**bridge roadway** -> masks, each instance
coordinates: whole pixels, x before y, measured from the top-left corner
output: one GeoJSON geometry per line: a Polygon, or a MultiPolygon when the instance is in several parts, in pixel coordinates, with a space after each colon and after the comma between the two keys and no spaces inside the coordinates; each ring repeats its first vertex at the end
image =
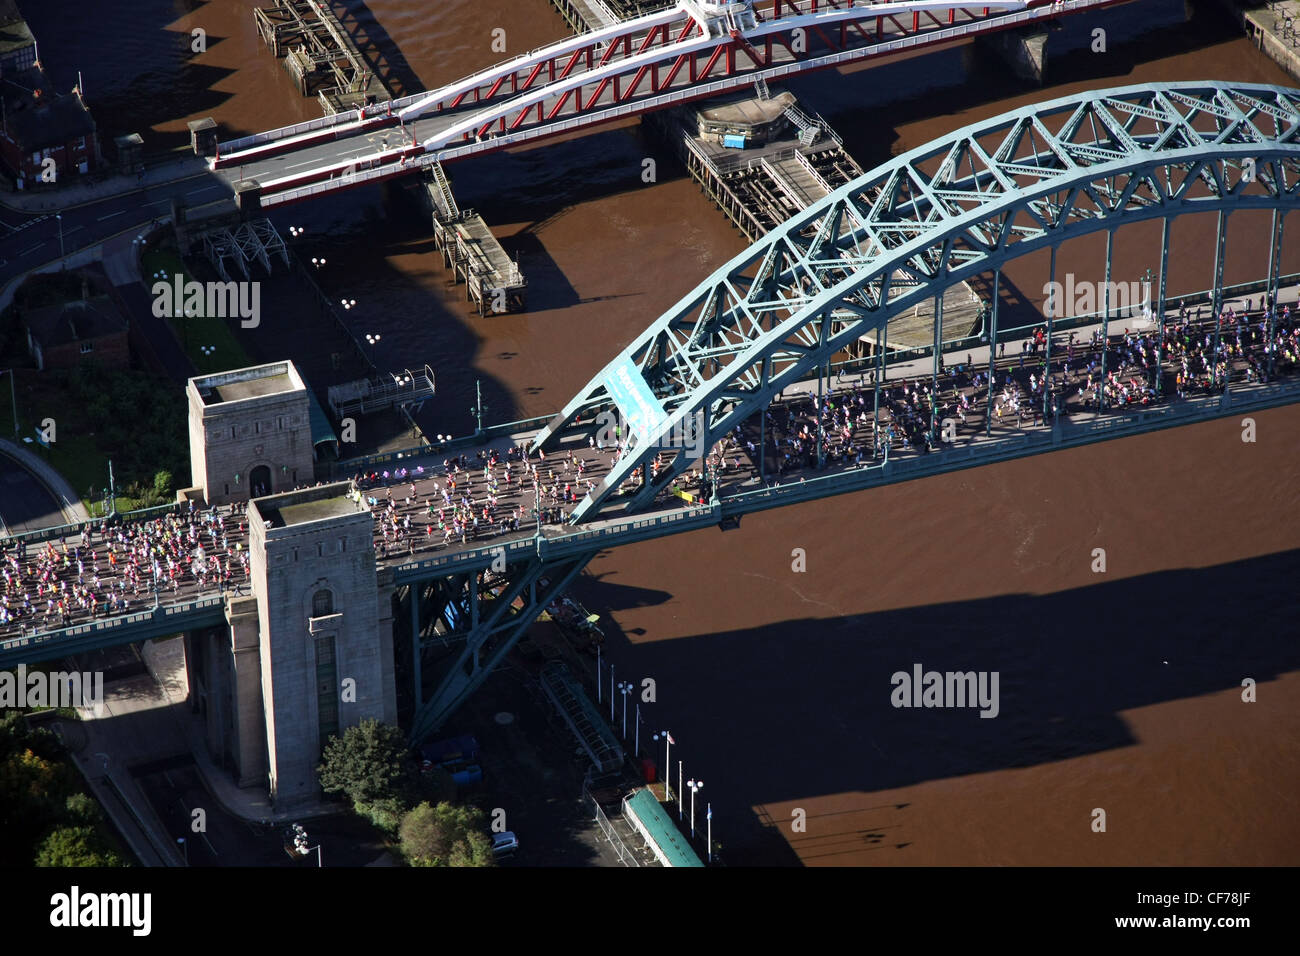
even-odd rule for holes
{"type": "MultiPolygon", "coordinates": [[[[909,423],[889,410],[915,405],[905,394],[932,381],[925,358],[892,370],[883,391],[879,427],[888,449],[881,458],[873,449],[873,386],[857,383],[829,391],[836,402],[859,408],[849,443],[827,439],[828,463],[821,471],[801,463],[812,458],[808,440],[786,468],[768,467],[765,482],[758,479],[758,462],[745,445],[757,435],[756,423],[716,446],[708,461],[720,468],[718,501],[692,503],[664,489],[648,511],[572,526],[563,522],[573,503],[563,501],[565,487],[603,479],[614,455],[589,446],[584,435],[569,435],[557,451],[527,463],[519,457],[532,435],[513,436],[461,454],[468,466],[444,465],[437,455],[408,459],[407,469],[424,469],[412,479],[359,474],[359,492],[375,500],[375,546],[378,563],[391,567],[398,585],[490,565],[503,548],[508,561],[559,558],[723,523],[746,513],[945,472],[1300,401],[1300,334],[1289,324],[1278,332],[1279,349],[1274,379],[1268,384],[1250,383],[1247,369],[1267,370],[1265,325],[1257,315],[1243,334],[1246,346],[1231,361],[1233,389],[1224,396],[1192,384],[1183,388],[1189,397],[1160,402],[1136,398],[1128,408],[1100,414],[1086,406],[1079,392],[1099,351],[1082,345],[1067,358],[1066,333],[1057,334],[1052,365],[1056,393],[1064,396],[1064,412],[1056,426],[1014,422],[1009,413],[988,423],[987,386],[970,381],[970,368],[952,370],[940,377],[940,414],[948,414],[965,395],[970,410],[954,441],[931,452],[905,438],[909,423]],[[451,477],[458,481],[453,499],[472,498],[480,519],[479,534],[445,536],[425,503],[442,501],[451,477]],[[481,514],[489,494],[479,454],[500,459],[491,469],[500,486],[494,524],[489,532],[481,514]],[[543,521],[540,530],[533,515],[535,492],[525,473],[531,463],[542,480],[543,521]],[[583,463],[583,479],[575,479],[577,460],[583,463]],[[502,526],[518,515],[518,528],[502,526]]],[[[246,587],[247,532],[241,508],[124,524],[116,528],[27,545],[21,558],[16,542],[0,543],[0,603],[18,618],[0,624],[0,668],[223,623],[226,597],[210,575],[197,580],[191,558],[197,544],[229,574],[223,585],[238,594],[246,587]],[[130,528],[128,543],[174,561],[174,579],[165,569],[156,599],[147,561],[135,585],[121,572],[129,561],[119,538],[130,528]],[[78,586],[77,548],[89,548],[84,574],[78,586]],[[124,597],[126,608],[105,608],[106,592],[124,597]],[[109,566],[107,549],[116,540],[115,564],[109,566]],[[62,598],[67,614],[49,607],[62,598]],[[96,594],[96,613],[89,611],[89,594],[96,594]],[[58,597],[45,588],[57,581],[58,597]],[[197,538],[181,537],[194,527],[197,538]]],[[[808,394],[793,394],[771,405],[770,460],[815,428],[808,394]]],[[[1027,389],[1026,379],[1042,362],[1032,358],[1021,367],[1018,354],[997,361],[1000,406],[1027,389]]],[[[1196,342],[1215,333],[1209,318],[1192,323],[1180,334],[1196,342]]],[[[708,497],[698,463],[681,490],[708,497]]],[[[1130,365],[1119,376],[1123,383],[1154,376],[1130,365]]],[[[1166,350],[1166,382],[1181,368],[1179,357],[1166,350]]],[[[1115,361],[1125,347],[1123,335],[1112,335],[1109,356],[1115,361]]],[[[987,369],[987,347],[975,354],[974,368],[987,369]]],[[[1223,343],[1235,343],[1235,327],[1224,324],[1223,343]]]]}
{"type": "Polygon", "coordinates": [[[783,0],[746,31],[702,30],[683,5],[535,50],[435,91],[221,143],[210,165],[230,183],[257,181],[261,206],[270,207],[420,171],[433,164],[537,141],[577,129],[739,89],[763,77],[771,79],[1060,17],[1130,0],[995,0],[992,6],[964,8],[946,0],[917,0],[844,9],[819,9],[813,0],[783,0]],[[802,28],[815,55],[793,53],[786,33],[802,28]]]}

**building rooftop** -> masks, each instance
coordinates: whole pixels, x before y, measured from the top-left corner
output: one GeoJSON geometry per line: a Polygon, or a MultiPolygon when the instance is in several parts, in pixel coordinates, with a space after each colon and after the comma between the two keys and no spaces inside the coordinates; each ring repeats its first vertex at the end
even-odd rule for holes
{"type": "Polygon", "coordinates": [[[345,496],[339,495],[317,500],[291,502],[275,507],[260,509],[264,519],[274,527],[284,527],[358,514],[362,511],[355,502],[345,496]]]}
{"type": "Polygon", "coordinates": [[[762,99],[752,96],[736,99],[703,109],[698,110],[698,118],[704,123],[741,127],[751,127],[762,126],[779,119],[786,110],[797,102],[795,96],[786,90],[768,99],[762,99]]]}
{"type": "Polygon", "coordinates": [[[280,493],[252,500],[251,505],[270,529],[277,529],[302,525],[314,522],[359,515],[370,516],[367,508],[348,497],[351,486],[349,482],[336,482],[328,485],[318,486],[280,493]]]}
{"type": "MultiPolygon", "coordinates": [[[[92,137],[96,131],[94,119],[76,94],[52,95],[48,80],[39,68],[33,67],[7,79],[14,81],[4,85],[0,93],[4,98],[4,134],[26,152],[32,152],[48,147],[60,146],[81,136],[92,137]],[[42,96],[37,102],[28,90],[43,90],[42,96]]],[[[9,28],[0,28],[0,48],[3,48],[3,37],[8,35],[9,28]]]]}
{"type": "Polygon", "coordinates": [[[211,390],[212,399],[209,404],[235,401],[293,390],[291,379],[287,372],[282,374],[215,386],[211,390]]]}
{"type": "Polygon", "coordinates": [[[265,365],[196,377],[191,380],[204,404],[209,406],[296,391],[306,389],[291,362],[280,362],[265,365]]]}
{"type": "Polygon", "coordinates": [[[35,40],[27,24],[21,19],[5,19],[6,15],[3,3],[0,3],[0,56],[35,45],[35,40]]]}
{"type": "Polygon", "coordinates": [[[80,300],[35,310],[27,315],[24,321],[33,338],[44,348],[85,341],[116,333],[127,332],[128,322],[114,309],[108,297],[99,297],[84,301],[80,300]]]}

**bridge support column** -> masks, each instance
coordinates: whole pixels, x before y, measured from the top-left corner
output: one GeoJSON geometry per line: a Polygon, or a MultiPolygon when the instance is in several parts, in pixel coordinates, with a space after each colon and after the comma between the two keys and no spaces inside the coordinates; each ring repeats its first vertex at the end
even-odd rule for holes
{"type": "Polygon", "coordinates": [[[1105,271],[1103,289],[1104,304],[1103,309],[1103,325],[1101,341],[1101,352],[1100,381],[1098,385],[1098,413],[1104,412],[1105,404],[1105,391],[1107,372],[1108,330],[1111,301],[1111,279],[1113,254],[1113,245],[1114,229],[1107,229],[1105,271]]]}
{"type": "Polygon", "coordinates": [[[226,615],[229,631],[230,681],[232,732],[226,749],[234,758],[237,783],[241,788],[261,784],[266,780],[266,742],[261,681],[262,674],[257,599],[250,596],[227,599],[226,615]]]}
{"type": "Polygon", "coordinates": [[[994,279],[990,317],[990,324],[988,336],[989,342],[989,376],[986,410],[986,437],[991,437],[991,429],[993,417],[993,404],[994,382],[996,369],[997,329],[998,308],[1000,288],[1000,269],[994,271],[994,279]]]}
{"type": "Polygon", "coordinates": [[[933,361],[931,403],[931,443],[937,446],[939,437],[938,406],[938,377],[942,358],[941,351],[942,319],[943,297],[942,292],[935,297],[934,309],[935,311],[934,326],[933,361]]]}
{"type": "Polygon", "coordinates": [[[1038,27],[1022,27],[978,36],[976,42],[1004,61],[1020,79],[1042,85],[1046,68],[1048,31],[1038,27]]]}
{"type": "Polygon", "coordinates": [[[1214,281],[1212,292],[1212,305],[1215,321],[1215,335],[1211,363],[1211,388],[1217,388],[1219,381],[1219,372],[1222,314],[1222,293],[1224,258],[1226,238],[1227,213],[1221,208],[1217,216],[1217,221],[1214,281]]]}
{"type": "Polygon", "coordinates": [[[419,701],[410,732],[411,742],[418,743],[442,727],[450,716],[484,681],[538,616],[590,562],[596,551],[549,562],[535,556],[511,565],[500,575],[481,569],[445,578],[438,589],[444,599],[438,612],[441,625],[447,625],[447,638],[454,632],[464,641],[462,650],[453,657],[430,698],[419,701]],[[474,607],[481,602],[476,618],[474,607]]]}
{"type": "Polygon", "coordinates": [[[1156,373],[1156,396],[1158,401],[1163,395],[1163,359],[1166,330],[1166,308],[1167,272],[1170,226],[1170,219],[1166,216],[1162,221],[1162,233],[1157,304],[1159,327],[1156,373]]]}
{"type": "Polygon", "coordinates": [[[1280,277],[1280,262],[1284,220],[1284,215],[1275,208],[1272,215],[1272,224],[1268,288],[1268,328],[1267,337],[1268,359],[1267,374],[1271,382],[1274,370],[1275,332],[1275,320],[1277,309],[1277,300],[1280,277]]]}
{"type": "Polygon", "coordinates": [[[1056,265],[1058,249],[1058,245],[1052,245],[1050,252],[1049,283],[1049,296],[1046,310],[1048,322],[1045,350],[1043,389],[1043,420],[1045,425],[1049,423],[1049,415],[1052,390],[1051,386],[1052,378],[1051,359],[1052,339],[1054,331],[1054,316],[1059,306],[1056,301],[1055,284],[1056,265]]]}

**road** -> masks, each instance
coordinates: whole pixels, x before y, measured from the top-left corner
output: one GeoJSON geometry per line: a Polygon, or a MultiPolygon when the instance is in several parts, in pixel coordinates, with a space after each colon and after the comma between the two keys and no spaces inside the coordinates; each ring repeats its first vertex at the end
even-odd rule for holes
{"type": "Polygon", "coordinates": [[[171,200],[178,196],[186,205],[197,205],[217,200],[230,193],[228,185],[218,176],[207,172],[172,182],[135,189],[66,209],[56,216],[52,213],[26,213],[10,207],[0,207],[0,289],[19,276],[98,244],[120,233],[148,226],[152,221],[169,218],[171,200]]]}
{"type": "Polygon", "coordinates": [[[45,486],[15,460],[0,452],[0,533],[13,534],[61,524],[66,520],[56,499],[45,486]]]}

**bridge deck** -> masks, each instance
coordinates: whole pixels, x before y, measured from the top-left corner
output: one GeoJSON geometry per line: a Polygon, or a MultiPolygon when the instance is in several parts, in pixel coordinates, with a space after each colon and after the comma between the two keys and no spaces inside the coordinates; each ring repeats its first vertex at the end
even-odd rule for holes
{"type": "MultiPolygon", "coordinates": [[[[221,616],[220,589],[246,586],[247,536],[243,514],[224,510],[141,522],[89,536],[22,546],[9,540],[0,544],[0,663],[39,652],[42,659],[59,656],[64,627],[74,627],[77,642],[89,640],[90,626],[112,630],[105,640],[121,642],[186,629],[189,613],[221,616]],[[170,629],[149,610],[155,597],[149,548],[160,556],[158,578],[162,611],[176,624],[170,629]]],[[[703,478],[698,461],[679,489],[662,489],[652,509],[634,516],[612,516],[575,529],[562,523],[584,488],[607,475],[614,456],[571,436],[558,451],[525,463],[508,448],[526,446],[526,435],[491,443],[482,453],[498,461],[489,467],[497,486],[495,509],[482,461],[474,455],[440,464],[437,454],[407,460],[405,472],[361,476],[361,493],[374,503],[376,557],[405,577],[420,573],[421,562],[434,558],[438,567],[460,554],[484,567],[496,546],[525,556],[537,531],[549,540],[577,533],[594,538],[589,547],[608,546],[605,530],[654,536],[660,518],[695,515],[703,478]],[[536,493],[545,509],[539,529],[532,510],[536,493]],[[459,509],[464,525],[456,527],[456,504],[462,497],[473,504],[459,509]],[[541,481],[537,493],[525,472],[531,466],[541,481]],[[440,501],[445,529],[438,529],[440,501]]],[[[896,471],[910,463],[941,471],[946,461],[970,462],[982,449],[1046,434],[1050,451],[1052,428],[1034,426],[1041,400],[1030,397],[1029,378],[1042,362],[1032,358],[1021,368],[1018,356],[1000,361],[990,430],[987,386],[970,381],[970,369],[951,369],[940,378],[940,416],[963,417],[954,442],[928,455],[916,437],[930,416],[923,393],[930,381],[925,360],[892,372],[882,395],[880,438],[896,471]]],[[[796,499],[805,479],[810,488],[841,474],[850,479],[875,458],[872,421],[873,387],[858,382],[834,388],[836,408],[853,410],[848,435],[827,433],[827,469],[813,469],[816,430],[807,385],[772,404],[763,471],[785,491],[769,492],[759,480],[758,423],[753,421],[716,448],[722,503],[752,500],[750,511],[796,499]]],[[[1166,400],[1162,405],[1128,384],[1145,376],[1130,363],[1118,378],[1130,393],[1128,406],[1100,416],[1080,394],[1097,351],[1076,345],[1067,361],[1066,333],[1059,333],[1052,355],[1065,422],[1086,440],[1136,421],[1143,427],[1161,427],[1161,410],[1179,411],[1173,378],[1181,364],[1168,355],[1163,371],[1166,400]]],[[[1300,353],[1300,333],[1287,323],[1275,369],[1288,391],[1278,401],[1294,401],[1300,353]]],[[[1245,349],[1233,359],[1233,382],[1244,382],[1247,366],[1262,363],[1263,337],[1257,316],[1244,332],[1245,349]]],[[[1204,318],[1184,334],[1195,343],[1214,330],[1214,322],[1204,318]]],[[[1139,344],[1114,335],[1110,361],[1139,344]]],[[[1198,382],[1184,382],[1181,390],[1191,396],[1206,391],[1198,382]]],[[[1235,328],[1226,325],[1224,343],[1236,342],[1235,328]]],[[[1200,415],[1202,406],[1187,400],[1180,403],[1200,415]]],[[[975,368],[987,368],[976,351],[975,368]]]]}
{"type": "MultiPolygon", "coordinates": [[[[761,74],[772,78],[969,37],[979,32],[1035,22],[1128,0],[1068,0],[1011,14],[982,16],[982,8],[953,8],[951,19],[924,14],[918,19],[873,17],[869,43],[849,32],[861,46],[807,59],[779,44],[762,40],[764,65],[756,68],[744,50],[721,58],[726,63],[699,77],[685,69],[667,69],[680,53],[666,45],[659,80],[632,88],[631,76],[606,75],[604,81],[585,80],[590,87],[559,93],[545,91],[561,83],[573,83],[602,68],[598,57],[590,65],[560,57],[550,63],[567,74],[544,87],[532,106],[521,108],[509,92],[527,86],[532,66],[505,67],[490,85],[499,98],[490,106],[477,102],[477,92],[459,107],[421,116],[398,131],[373,128],[381,117],[371,116],[365,128],[333,127],[324,141],[304,130],[299,144],[272,131],[239,148],[222,148],[222,174],[232,181],[254,180],[261,184],[263,205],[304,200],[325,192],[419,171],[440,157],[443,162],[537,140],[602,121],[659,109],[693,98],[710,96],[749,85],[761,74]],[[410,150],[424,150],[418,155],[403,156],[402,142],[410,150]],[[275,156],[264,155],[269,148],[290,150],[275,156]]],[[[643,34],[629,35],[629,49],[637,49],[643,34]]],[[[706,47],[700,56],[722,50],[706,47]]]]}

